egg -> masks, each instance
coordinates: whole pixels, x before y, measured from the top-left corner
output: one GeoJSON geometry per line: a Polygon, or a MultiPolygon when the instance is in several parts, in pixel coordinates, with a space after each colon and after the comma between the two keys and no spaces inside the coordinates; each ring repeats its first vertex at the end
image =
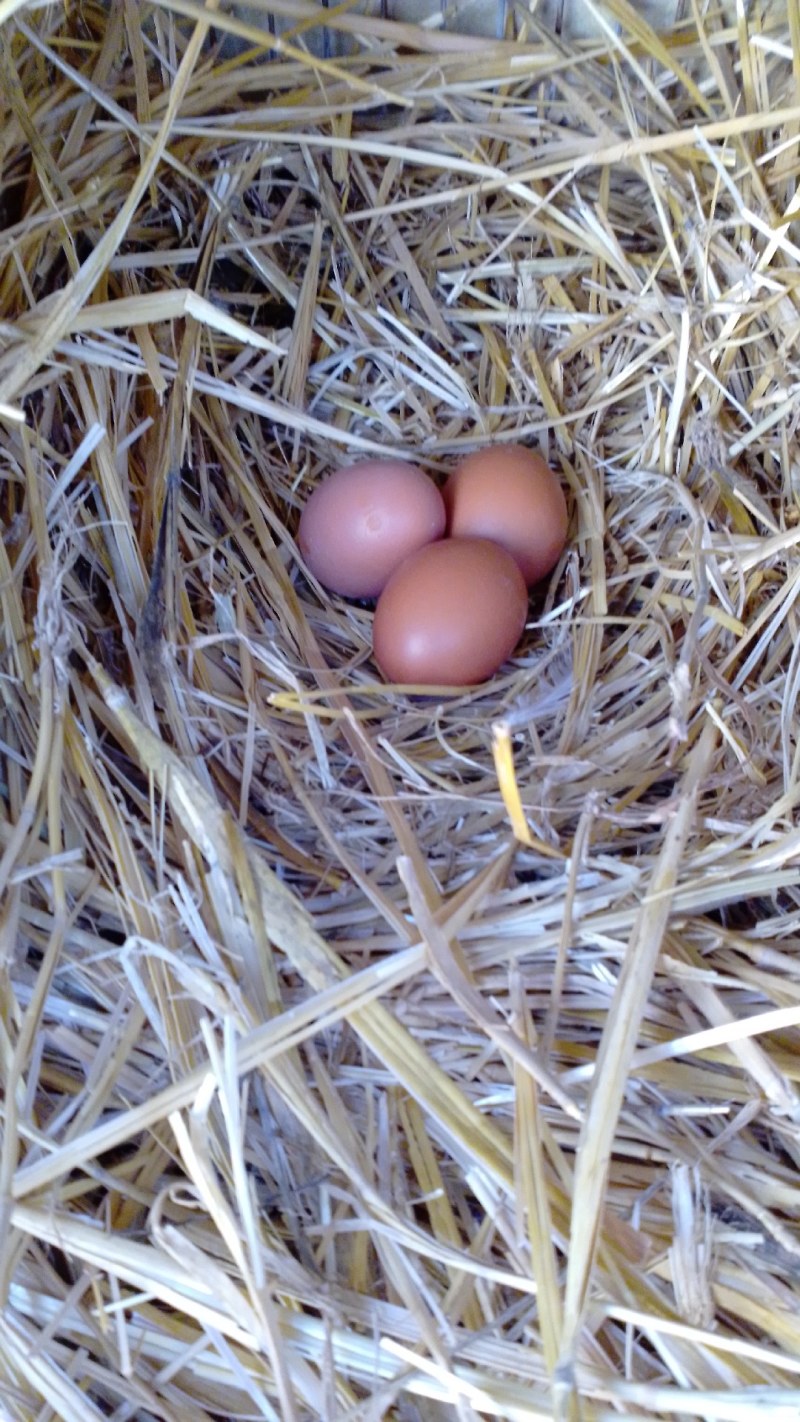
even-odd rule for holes
{"type": "Polygon", "coordinates": [[[479,683],[491,677],[514,650],[526,621],[528,597],[524,579],[513,557],[497,544],[485,539],[454,538],[432,543],[408,557],[393,574],[377,603],[373,626],[373,642],[376,661],[387,680],[420,685],[460,686],[479,683]]]}
{"type": "Polygon", "coordinates": [[[539,453],[519,445],[494,445],[471,454],[458,466],[445,485],[444,493],[449,535],[457,537],[488,538],[500,544],[516,559],[528,586],[540,580],[555,566],[566,542],[568,519],[566,500],[559,480],[539,453]]]}
{"type": "Polygon", "coordinates": [[[411,554],[444,534],[446,519],[443,500],[438,488],[418,466],[394,460],[369,460],[337,470],[315,489],[303,509],[298,530],[298,546],[309,570],[326,588],[349,598],[372,598],[382,591],[393,571],[411,554]]]}

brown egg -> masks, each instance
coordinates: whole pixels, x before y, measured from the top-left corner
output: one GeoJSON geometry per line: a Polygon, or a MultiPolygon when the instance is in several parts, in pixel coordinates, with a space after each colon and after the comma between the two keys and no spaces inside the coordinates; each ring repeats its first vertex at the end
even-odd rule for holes
{"type": "Polygon", "coordinates": [[[372,460],[337,470],[312,493],[302,513],[298,533],[298,546],[311,572],[326,588],[351,598],[367,598],[379,595],[393,572],[411,553],[443,535],[445,526],[444,503],[437,487],[418,466],[390,460],[372,460]]]}
{"type": "Polygon", "coordinates": [[[457,539],[434,542],[409,557],[394,573],[379,599],[374,616],[373,637],[376,662],[388,680],[419,685],[457,686],[478,683],[490,678],[514,650],[525,624],[529,599],[524,581],[514,558],[498,545],[484,539],[457,539]]]}
{"type": "Polygon", "coordinates": [[[568,512],[562,487],[556,475],[537,452],[518,445],[493,445],[473,453],[453,472],[444,490],[450,536],[490,538],[510,552],[519,565],[528,586],[540,580],[554,567],[565,545],[568,525],[568,512]]]}

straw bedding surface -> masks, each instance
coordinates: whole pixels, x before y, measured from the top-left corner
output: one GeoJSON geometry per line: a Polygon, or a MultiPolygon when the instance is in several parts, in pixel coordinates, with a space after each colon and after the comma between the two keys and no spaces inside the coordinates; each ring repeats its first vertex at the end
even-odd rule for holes
{"type": "Polygon", "coordinates": [[[624,0],[591,7],[599,38],[570,46],[511,4],[503,42],[328,10],[341,52],[319,45],[313,4],[265,6],[285,23],[276,49],[250,48],[259,32],[191,4],[24,7],[0,0],[0,357],[3,641],[0,844],[3,1110],[0,1412],[11,1419],[397,1418],[796,1418],[800,1401],[798,736],[798,236],[799,6],[687,4],[685,21],[658,38],[624,0]],[[572,536],[512,662],[485,688],[423,697],[382,683],[370,659],[370,608],[330,598],[304,574],[293,540],[303,498],[333,464],[380,448],[420,460],[436,478],[490,439],[538,443],[570,488],[572,536]]]}

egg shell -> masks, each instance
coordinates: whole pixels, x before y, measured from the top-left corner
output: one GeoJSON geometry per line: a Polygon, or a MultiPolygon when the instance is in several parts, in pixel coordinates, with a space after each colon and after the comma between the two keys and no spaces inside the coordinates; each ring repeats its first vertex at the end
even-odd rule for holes
{"type": "Polygon", "coordinates": [[[568,526],[568,510],[560,481],[539,453],[519,445],[495,445],[480,450],[467,457],[449,478],[444,490],[450,536],[489,538],[503,546],[518,562],[528,587],[537,582],[553,569],[565,545],[568,526]]]}
{"type": "Polygon", "coordinates": [[[378,601],[374,617],[373,642],[376,661],[387,680],[418,685],[462,686],[482,682],[493,675],[514,650],[525,625],[529,596],[515,559],[497,544],[483,539],[448,539],[431,544],[407,558],[392,576],[378,601]]]}
{"type": "Polygon", "coordinates": [[[421,547],[443,535],[446,519],[441,492],[419,467],[396,460],[371,460],[337,470],[311,494],[301,514],[297,544],[310,571],[327,588],[349,598],[377,597],[402,561],[421,547]]]}

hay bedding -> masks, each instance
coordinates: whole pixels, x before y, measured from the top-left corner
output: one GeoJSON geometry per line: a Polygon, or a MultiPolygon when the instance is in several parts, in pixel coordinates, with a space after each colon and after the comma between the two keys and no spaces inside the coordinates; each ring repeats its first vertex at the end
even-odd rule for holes
{"type": "Polygon", "coordinates": [[[340,49],[320,53],[310,4],[271,52],[246,48],[257,33],[217,13],[211,33],[194,5],[1,7],[3,189],[0,282],[3,520],[2,859],[3,1224],[0,1411],[9,1418],[422,1418],[796,1417],[800,1403],[798,1041],[797,445],[797,5],[697,6],[659,39],[623,0],[591,7],[600,37],[571,46],[511,4],[504,42],[328,12],[340,49]],[[370,660],[370,608],[330,600],[304,577],[291,539],[303,497],[335,460],[386,447],[423,460],[434,475],[489,438],[537,441],[563,473],[574,507],[571,548],[537,601],[519,654],[488,687],[424,699],[380,683],[370,660]]]}

